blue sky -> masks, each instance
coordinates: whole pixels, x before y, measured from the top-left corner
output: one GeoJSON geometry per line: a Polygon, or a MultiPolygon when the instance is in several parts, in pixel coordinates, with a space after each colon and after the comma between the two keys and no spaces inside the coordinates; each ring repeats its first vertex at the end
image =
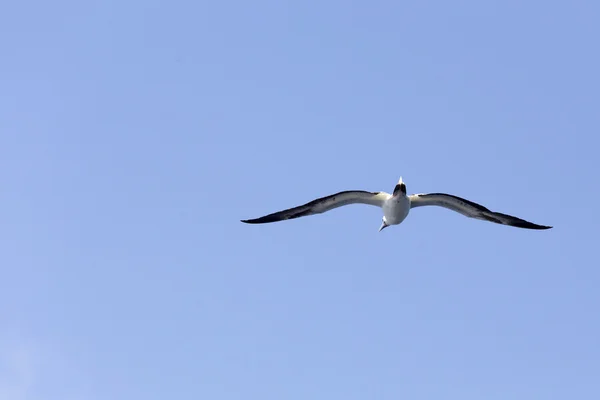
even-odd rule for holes
{"type": "Polygon", "coordinates": [[[588,1],[345,2],[341,1],[268,2],[116,1],[90,2],[6,2],[0,9],[0,398],[8,400],[183,399],[555,399],[600,397],[599,291],[597,185],[599,113],[598,4],[588,1]],[[284,223],[252,226],[239,222],[345,189],[390,190],[402,175],[410,193],[445,192],[462,196],[496,210],[555,227],[548,231],[521,230],[470,219],[444,209],[419,208],[402,224],[377,233],[382,213],[374,207],[354,206],[284,223]]]}

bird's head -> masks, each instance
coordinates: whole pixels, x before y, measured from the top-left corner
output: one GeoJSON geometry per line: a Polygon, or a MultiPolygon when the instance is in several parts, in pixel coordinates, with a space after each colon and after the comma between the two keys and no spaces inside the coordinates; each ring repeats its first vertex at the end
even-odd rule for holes
{"type": "Polygon", "coordinates": [[[380,231],[389,226],[386,221],[385,216],[382,219],[382,224],[379,229],[378,231],[380,232],[380,231]]]}

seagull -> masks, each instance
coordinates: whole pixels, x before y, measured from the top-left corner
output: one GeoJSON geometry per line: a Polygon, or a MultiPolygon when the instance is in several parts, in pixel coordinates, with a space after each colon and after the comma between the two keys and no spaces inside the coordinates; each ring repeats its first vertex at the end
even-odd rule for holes
{"type": "Polygon", "coordinates": [[[437,206],[446,208],[459,213],[467,217],[504,225],[520,228],[538,230],[545,230],[553,227],[540,225],[509,215],[492,211],[481,205],[457,196],[443,193],[412,194],[407,196],[406,186],[401,176],[391,195],[385,192],[372,192],[361,190],[342,191],[331,195],[319,198],[302,205],[277,212],[253,219],[241,220],[241,222],[249,224],[263,224],[293,219],[323,213],[342,206],[353,204],[364,204],[381,207],[383,211],[382,223],[378,231],[393,225],[398,225],[403,222],[413,208],[425,206],[437,206]]]}

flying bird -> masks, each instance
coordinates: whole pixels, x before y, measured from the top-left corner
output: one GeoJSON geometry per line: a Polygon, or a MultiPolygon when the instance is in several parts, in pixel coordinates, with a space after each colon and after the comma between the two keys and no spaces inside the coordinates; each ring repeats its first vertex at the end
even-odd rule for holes
{"type": "Polygon", "coordinates": [[[241,220],[241,222],[249,224],[263,224],[293,219],[323,213],[342,206],[353,204],[365,204],[380,207],[383,211],[382,223],[378,231],[393,225],[398,225],[403,222],[413,208],[425,206],[437,206],[446,208],[471,218],[519,228],[539,230],[549,229],[553,227],[540,225],[509,215],[492,211],[481,205],[457,196],[443,193],[414,194],[407,195],[406,186],[401,176],[391,195],[385,192],[373,192],[358,190],[344,191],[317,199],[302,205],[277,212],[253,219],[241,220]]]}

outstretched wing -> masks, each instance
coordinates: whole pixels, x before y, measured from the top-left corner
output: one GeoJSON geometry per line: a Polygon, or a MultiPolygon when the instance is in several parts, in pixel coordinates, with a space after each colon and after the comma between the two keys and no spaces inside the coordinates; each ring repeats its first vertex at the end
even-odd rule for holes
{"type": "Polygon", "coordinates": [[[366,204],[381,207],[385,201],[390,195],[384,192],[352,191],[343,191],[338,193],[317,199],[303,205],[280,211],[258,218],[246,220],[241,220],[241,222],[252,224],[257,224],[268,223],[292,219],[322,213],[343,206],[351,204],[366,204]]]}
{"type": "Polygon", "coordinates": [[[521,228],[541,230],[553,228],[550,226],[546,226],[535,224],[513,216],[497,212],[492,211],[481,205],[457,196],[441,193],[433,193],[429,194],[414,194],[409,197],[411,201],[411,209],[416,207],[425,206],[438,206],[446,208],[462,214],[468,217],[505,225],[521,228]]]}

